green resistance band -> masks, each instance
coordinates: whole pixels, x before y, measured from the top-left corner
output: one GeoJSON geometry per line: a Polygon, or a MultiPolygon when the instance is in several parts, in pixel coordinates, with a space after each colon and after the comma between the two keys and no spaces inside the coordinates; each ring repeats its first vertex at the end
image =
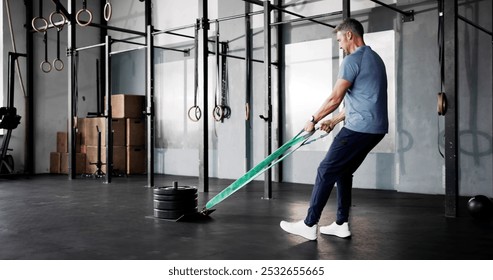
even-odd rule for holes
{"type": "Polygon", "coordinates": [[[328,135],[329,134],[325,134],[309,141],[307,140],[315,133],[312,132],[302,135],[303,130],[276,150],[261,162],[231,184],[218,194],[208,201],[205,207],[206,209],[210,209],[240,189],[267,170],[272,167],[298,149],[302,146],[311,143],[328,135]],[[293,146],[300,144],[297,148],[291,149],[293,146]]]}

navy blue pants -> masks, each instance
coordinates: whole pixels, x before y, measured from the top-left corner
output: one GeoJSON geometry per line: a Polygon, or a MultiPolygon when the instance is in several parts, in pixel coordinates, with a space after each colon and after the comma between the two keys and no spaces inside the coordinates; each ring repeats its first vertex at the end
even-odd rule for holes
{"type": "Polygon", "coordinates": [[[345,128],[342,128],[335,138],[328,151],[325,157],[320,164],[317,171],[317,175],[311,198],[310,205],[305,221],[306,225],[311,226],[317,224],[321,216],[323,210],[328,200],[335,183],[337,183],[337,201],[338,205],[337,212],[337,223],[341,224],[348,221],[351,202],[351,192],[352,188],[353,174],[361,164],[369,153],[383,138],[385,134],[372,134],[356,132],[345,128]]]}

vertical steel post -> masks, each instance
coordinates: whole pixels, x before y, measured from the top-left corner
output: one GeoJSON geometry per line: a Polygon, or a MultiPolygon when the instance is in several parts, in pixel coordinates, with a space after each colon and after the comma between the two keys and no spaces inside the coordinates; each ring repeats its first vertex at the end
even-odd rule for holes
{"type": "Polygon", "coordinates": [[[146,60],[146,116],[147,120],[146,124],[147,128],[147,187],[154,187],[154,118],[154,45],[153,26],[148,24],[147,29],[147,37],[146,60]]]}
{"type": "Polygon", "coordinates": [[[245,69],[245,134],[245,173],[253,167],[252,160],[252,141],[253,143],[252,132],[251,118],[252,98],[252,42],[251,17],[249,14],[252,9],[250,2],[245,2],[245,69]]]}
{"type": "MultiPolygon", "coordinates": [[[[105,48],[100,48],[100,58],[101,62],[99,66],[99,84],[97,85],[99,92],[104,93],[104,87],[101,86],[106,84],[105,77],[105,68],[106,62],[105,58],[106,56],[106,52],[105,48]]],[[[104,112],[104,105],[105,103],[104,98],[104,94],[100,94],[97,98],[98,98],[97,102],[97,106],[98,117],[102,116],[104,112]]],[[[104,42],[108,33],[108,28],[100,28],[99,42],[104,42]]],[[[103,26],[108,26],[103,12],[100,12],[100,21],[103,26]]],[[[104,11],[105,1],[101,1],[100,5],[100,11],[104,11]]]]}
{"type": "Polygon", "coordinates": [[[350,18],[351,14],[350,5],[350,0],[341,0],[343,1],[342,5],[343,3],[343,10],[342,8],[343,15],[343,19],[345,19],[350,18]]]}
{"type": "Polygon", "coordinates": [[[451,1],[443,1],[444,18],[444,89],[447,97],[448,109],[445,118],[445,210],[445,217],[457,217],[458,195],[459,188],[458,183],[458,164],[459,160],[458,149],[458,109],[457,62],[457,15],[458,9],[457,0],[451,1]]]}
{"type": "Polygon", "coordinates": [[[112,118],[112,103],[111,99],[112,95],[111,90],[111,48],[111,43],[112,45],[111,36],[106,35],[105,40],[105,62],[106,60],[105,69],[105,88],[106,104],[105,108],[106,126],[105,132],[106,137],[105,141],[106,149],[106,177],[105,183],[109,184],[112,180],[113,164],[113,141],[112,118]]]}
{"type": "MultiPolygon", "coordinates": [[[[34,154],[34,106],[33,83],[34,68],[33,57],[34,52],[33,37],[33,32],[31,32],[30,28],[26,28],[26,50],[27,55],[26,62],[26,73],[27,77],[26,90],[26,96],[27,94],[26,102],[27,102],[26,106],[27,110],[25,111],[27,123],[26,142],[25,170],[28,175],[34,175],[34,163],[35,159],[34,154]]],[[[33,1],[25,1],[26,11],[26,26],[30,26],[31,21],[33,17],[33,1]]]]}
{"type": "MultiPolygon", "coordinates": [[[[285,74],[284,67],[285,63],[284,62],[284,42],[283,33],[284,25],[276,25],[276,43],[275,41],[276,49],[276,54],[277,66],[274,68],[277,69],[277,91],[275,96],[277,105],[276,113],[277,117],[276,128],[276,139],[275,144],[276,148],[280,147],[284,141],[283,139],[284,129],[283,122],[284,124],[284,101],[285,99],[283,93],[285,92],[284,87],[285,74]]],[[[283,182],[283,163],[281,162],[274,168],[274,177],[277,182],[283,182]]],[[[283,19],[283,12],[276,9],[275,14],[275,22],[281,22],[283,19]]],[[[283,4],[283,0],[275,0],[273,4],[277,7],[282,8],[283,4]]]]}
{"type": "Polygon", "coordinates": [[[69,81],[68,84],[68,117],[67,121],[68,129],[68,155],[69,153],[68,172],[69,180],[76,178],[76,172],[75,168],[76,162],[75,134],[74,119],[76,113],[75,108],[77,100],[75,96],[76,89],[75,88],[75,73],[74,69],[75,65],[75,59],[74,55],[76,55],[75,48],[76,50],[76,24],[74,16],[75,14],[75,0],[68,0],[68,9],[70,16],[68,20],[67,33],[67,61],[68,67],[67,72],[69,81]]]}
{"type": "MultiPolygon", "coordinates": [[[[263,117],[265,121],[265,153],[266,157],[272,153],[272,111],[271,72],[271,30],[270,26],[271,20],[270,9],[271,11],[270,2],[268,1],[263,2],[264,8],[264,58],[265,80],[265,114],[263,117]]],[[[272,198],[272,172],[270,168],[265,172],[264,183],[264,194],[263,198],[268,199],[272,198]]]]}
{"type": "Polygon", "coordinates": [[[153,188],[155,184],[154,181],[154,171],[155,167],[154,162],[155,125],[154,120],[155,111],[154,106],[154,55],[154,37],[152,33],[154,30],[152,23],[152,0],[145,0],[145,14],[146,38],[146,46],[147,44],[146,53],[146,109],[145,116],[146,114],[147,146],[147,187],[153,188]]]}
{"type": "Polygon", "coordinates": [[[199,65],[201,66],[202,74],[202,80],[203,104],[202,102],[203,109],[202,120],[201,124],[202,140],[199,145],[199,188],[202,188],[203,192],[208,192],[209,188],[209,157],[208,120],[209,116],[208,111],[208,32],[209,28],[208,19],[208,0],[199,0],[199,6],[200,28],[199,35],[199,58],[201,59],[199,65]]]}

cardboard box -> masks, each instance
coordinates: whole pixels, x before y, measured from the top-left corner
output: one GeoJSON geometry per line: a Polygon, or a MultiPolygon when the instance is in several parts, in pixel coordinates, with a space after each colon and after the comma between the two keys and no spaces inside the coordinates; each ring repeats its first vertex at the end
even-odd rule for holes
{"type": "Polygon", "coordinates": [[[143,114],[145,101],[145,96],[137,95],[115,94],[117,95],[112,95],[111,104],[112,102],[112,118],[141,118],[145,115],[143,114]]]}
{"type": "MultiPolygon", "coordinates": [[[[86,166],[86,154],[78,153],[75,154],[76,160],[75,174],[82,174],[85,172],[86,166]]],[[[61,157],[60,172],[62,174],[68,174],[69,158],[69,154],[67,153],[61,153],[61,157]]]]}
{"type": "MultiPolygon", "coordinates": [[[[126,146],[113,146],[113,170],[116,171],[126,173],[126,146]]],[[[86,151],[87,159],[86,164],[85,173],[92,174],[96,172],[97,168],[96,164],[98,159],[97,146],[86,146],[86,151]]],[[[101,160],[102,164],[101,169],[105,174],[107,172],[106,161],[106,147],[101,147],[101,160]]]]}
{"type": "MultiPolygon", "coordinates": [[[[61,153],[68,153],[68,132],[57,132],[57,147],[56,152],[61,153]]],[[[76,133],[75,136],[76,145],[76,149],[75,152],[80,154],[81,150],[81,133],[76,133]]]]}
{"type": "MultiPolygon", "coordinates": [[[[82,134],[81,135],[81,145],[85,145],[85,122],[86,118],[78,118],[77,123],[77,127],[78,133],[82,134]]],[[[83,153],[82,150],[81,152],[83,153]]]]}
{"type": "MultiPolygon", "coordinates": [[[[84,145],[89,146],[98,146],[98,128],[101,133],[101,145],[106,147],[106,118],[102,117],[98,117],[96,118],[86,118],[84,121],[84,145]]],[[[112,119],[113,142],[113,146],[125,146],[125,119],[116,119],[112,119]]]]}
{"type": "Polygon", "coordinates": [[[50,173],[54,174],[58,174],[60,173],[61,161],[61,153],[57,152],[51,152],[50,155],[50,173]]]}
{"type": "Polygon", "coordinates": [[[68,151],[68,133],[66,132],[57,132],[56,144],[57,144],[56,152],[61,153],[67,153],[68,151]]]}
{"type": "Polygon", "coordinates": [[[147,156],[145,148],[141,146],[142,147],[131,146],[127,146],[127,174],[145,174],[146,172],[146,160],[147,156]]]}
{"type": "Polygon", "coordinates": [[[146,144],[146,124],[144,119],[126,119],[126,146],[145,146],[146,144]]]}
{"type": "Polygon", "coordinates": [[[86,118],[84,121],[84,136],[83,143],[87,146],[97,146],[98,144],[98,131],[102,132],[101,133],[101,145],[105,146],[106,140],[105,142],[105,137],[106,119],[101,117],[97,117],[99,118],[86,118]]]}

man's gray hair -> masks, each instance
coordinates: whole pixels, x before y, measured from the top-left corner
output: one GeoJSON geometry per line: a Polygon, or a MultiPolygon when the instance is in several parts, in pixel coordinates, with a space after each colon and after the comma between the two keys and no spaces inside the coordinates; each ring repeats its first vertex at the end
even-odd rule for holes
{"type": "Polygon", "coordinates": [[[350,31],[354,34],[358,35],[359,37],[363,38],[364,30],[363,26],[360,22],[356,20],[351,18],[347,18],[335,28],[333,32],[336,33],[339,31],[350,31]]]}

